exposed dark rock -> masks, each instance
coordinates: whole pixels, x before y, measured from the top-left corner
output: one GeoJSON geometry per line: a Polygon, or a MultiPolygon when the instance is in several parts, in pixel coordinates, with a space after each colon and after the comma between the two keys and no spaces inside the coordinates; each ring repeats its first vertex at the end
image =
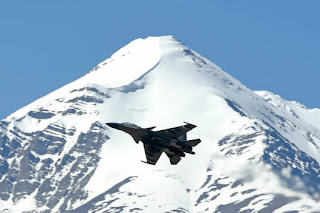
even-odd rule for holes
{"type": "Polygon", "coordinates": [[[48,111],[48,110],[43,109],[39,109],[35,111],[31,111],[27,114],[31,117],[38,119],[48,119],[54,116],[56,114],[48,111]]]}
{"type": "Polygon", "coordinates": [[[94,96],[89,96],[86,95],[78,97],[72,99],[66,102],[69,103],[74,103],[80,101],[90,103],[97,103],[99,104],[104,102],[103,99],[98,98],[94,96]]]}

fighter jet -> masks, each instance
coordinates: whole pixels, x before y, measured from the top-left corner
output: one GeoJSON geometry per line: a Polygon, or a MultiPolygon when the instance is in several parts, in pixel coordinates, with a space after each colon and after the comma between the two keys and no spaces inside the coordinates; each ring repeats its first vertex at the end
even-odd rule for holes
{"type": "Polygon", "coordinates": [[[144,148],[147,161],[141,161],[148,164],[155,165],[163,152],[168,156],[172,165],[176,165],[181,159],[181,157],[185,157],[185,153],[191,154],[195,154],[191,149],[202,141],[199,139],[187,140],[186,133],[197,126],[185,122],[185,125],[168,129],[157,131],[152,131],[155,127],[146,128],[142,128],[134,124],[126,122],[127,123],[105,123],[109,126],[116,129],[121,130],[131,135],[137,144],[141,141],[144,144],[144,148]]]}

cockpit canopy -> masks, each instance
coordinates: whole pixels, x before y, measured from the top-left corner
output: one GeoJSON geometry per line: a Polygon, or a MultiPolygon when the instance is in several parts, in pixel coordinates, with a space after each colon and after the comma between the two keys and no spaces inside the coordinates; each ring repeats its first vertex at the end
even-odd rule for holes
{"type": "Polygon", "coordinates": [[[134,124],[127,122],[123,123],[121,123],[125,126],[131,128],[137,129],[141,129],[142,128],[134,124]]]}

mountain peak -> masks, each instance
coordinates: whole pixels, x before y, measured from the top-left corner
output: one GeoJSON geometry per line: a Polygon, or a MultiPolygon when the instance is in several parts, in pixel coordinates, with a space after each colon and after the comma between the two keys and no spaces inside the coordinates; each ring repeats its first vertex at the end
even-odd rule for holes
{"type": "MultiPolygon", "coordinates": [[[[191,78],[195,77],[189,74],[195,74],[195,67],[201,68],[210,64],[209,69],[214,68],[220,71],[220,68],[191,50],[173,36],[168,36],[148,37],[144,39],[141,38],[134,40],[117,51],[109,58],[100,63],[92,70],[87,74],[79,79],[59,89],[19,110],[8,117],[7,119],[10,119],[14,117],[20,117],[28,111],[38,106],[38,107],[53,99],[59,98],[62,94],[66,94],[75,89],[85,87],[88,85],[94,85],[110,89],[114,89],[126,86],[141,78],[152,71],[160,70],[162,72],[167,72],[172,73],[168,77],[173,77],[173,73],[176,81],[180,80],[189,75],[191,78]],[[192,73],[186,74],[189,70],[192,73]],[[159,66],[163,68],[158,69],[159,66]]],[[[206,80],[205,76],[202,80],[206,80]]]]}
{"type": "Polygon", "coordinates": [[[25,107],[0,122],[0,210],[58,212],[84,212],[123,211],[166,212],[170,211],[189,212],[238,212],[243,211],[262,212],[303,210],[310,212],[319,209],[317,187],[320,180],[320,135],[319,124],[310,120],[320,112],[304,109],[295,103],[288,102],[271,93],[265,92],[254,92],[214,64],[186,46],[172,36],[163,36],[134,40],[101,63],[86,75],[25,107]],[[103,123],[127,121],[143,127],[157,126],[158,130],[180,125],[185,121],[198,125],[187,137],[202,139],[202,143],[195,148],[196,155],[189,155],[173,168],[166,157],[161,157],[155,166],[146,165],[141,163],[145,156],[142,145],[134,143],[130,136],[110,129],[103,123]]]}
{"type": "Polygon", "coordinates": [[[116,52],[108,59],[98,64],[89,74],[85,76],[85,81],[94,84],[104,85],[110,88],[120,87],[128,84],[139,78],[141,76],[153,69],[159,64],[162,57],[170,52],[182,50],[184,45],[172,36],[160,36],[158,37],[148,37],[144,39],[141,38],[134,40],[116,52]]]}

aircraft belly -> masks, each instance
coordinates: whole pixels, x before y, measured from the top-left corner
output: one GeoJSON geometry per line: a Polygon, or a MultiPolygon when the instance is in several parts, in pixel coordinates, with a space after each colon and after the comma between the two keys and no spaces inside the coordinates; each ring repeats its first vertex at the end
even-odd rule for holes
{"type": "Polygon", "coordinates": [[[165,148],[162,150],[168,154],[173,155],[176,153],[172,151],[171,152],[168,148],[165,148]]]}
{"type": "Polygon", "coordinates": [[[172,165],[176,165],[181,159],[181,157],[185,157],[185,153],[191,154],[195,154],[191,149],[202,141],[199,139],[195,139],[187,141],[186,137],[186,133],[197,126],[187,123],[182,126],[175,127],[158,131],[151,131],[155,127],[146,128],[142,128],[134,124],[130,123],[106,123],[109,127],[117,129],[125,132],[131,135],[137,144],[140,140],[143,144],[146,157],[147,161],[144,163],[155,165],[163,152],[165,152],[169,158],[172,165]]]}
{"type": "Polygon", "coordinates": [[[171,148],[172,147],[179,149],[183,148],[182,147],[181,145],[177,144],[177,142],[176,142],[171,139],[169,139],[161,137],[153,137],[147,141],[150,143],[155,144],[159,144],[160,146],[169,147],[171,148]]]}
{"type": "Polygon", "coordinates": [[[174,142],[170,142],[170,146],[174,147],[178,149],[182,148],[183,147],[174,142]]]}

